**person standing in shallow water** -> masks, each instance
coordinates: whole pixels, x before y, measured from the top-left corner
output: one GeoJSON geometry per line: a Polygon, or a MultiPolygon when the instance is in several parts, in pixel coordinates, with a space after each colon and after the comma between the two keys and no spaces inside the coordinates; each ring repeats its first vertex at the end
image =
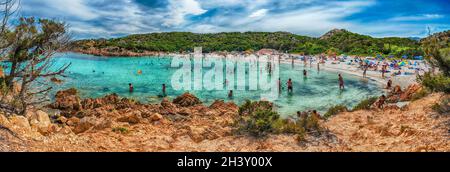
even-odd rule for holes
{"type": "Polygon", "coordinates": [[[282,86],[281,82],[281,78],[279,78],[278,81],[278,88],[279,94],[281,94],[282,86]]]}
{"type": "Polygon", "coordinates": [[[317,70],[320,71],[320,62],[318,60],[317,65],[317,70]]]}
{"type": "Polygon", "coordinates": [[[230,90],[228,94],[228,98],[231,99],[233,98],[233,90],[230,90]]]}
{"type": "Polygon", "coordinates": [[[307,72],[308,71],[304,70],[303,71],[304,78],[307,78],[307,72]]]}
{"type": "Polygon", "coordinates": [[[166,85],[164,84],[162,84],[162,89],[163,97],[166,97],[167,93],[166,95],[166,85]]]}
{"type": "Polygon", "coordinates": [[[392,81],[390,78],[389,81],[387,83],[386,89],[391,89],[392,85],[392,81]]]}
{"type": "Polygon", "coordinates": [[[134,90],[134,88],[132,84],[132,83],[129,83],[129,91],[131,94],[134,90]]]}
{"type": "Polygon", "coordinates": [[[340,90],[344,90],[345,88],[344,84],[344,80],[341,74],[337,75],[339,76],[339,88],[340,90]]]}
{"type": "Polygon", "coordinates": [[[292,80],[290,77],[287,83],[288,87],[288,92],[291,93],[293,92],[293,85],[292,80]]]}

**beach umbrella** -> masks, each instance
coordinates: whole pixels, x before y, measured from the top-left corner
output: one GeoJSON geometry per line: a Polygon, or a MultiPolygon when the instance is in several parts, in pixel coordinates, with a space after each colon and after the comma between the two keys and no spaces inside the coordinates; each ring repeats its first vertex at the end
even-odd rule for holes
{"type": "Polygon", "coordinates": [[[399,66],[403,66],[407,64],[403,61],[402,61],[398,63],[399,66]]]}
{"type": "Polygon", "coordinates": [[[414,59],[417,60],[423,60],[423,56],[415,56],[414,59]]]}

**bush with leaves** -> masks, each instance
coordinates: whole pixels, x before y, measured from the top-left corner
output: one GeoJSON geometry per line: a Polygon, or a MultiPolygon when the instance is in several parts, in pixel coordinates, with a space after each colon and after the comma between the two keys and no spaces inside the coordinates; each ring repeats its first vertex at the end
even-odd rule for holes
{"type": "Polygon", "coordinates": [[[239,117],[236,122],[238,130],[237,129],[238,133],[247,133],[254,136],[258,137],[265,136],[270,133],[279,134],[293,134],[297,135],[297,139],[302,140],[304,139],[307,133],[312,133],[320,135],[323,130],[319,123],[320,117],[310,114],[300,117],[296,120],[288,119],[282,119],[277,113],[272,110],[272,103],[264,101],[254,102],[248,101],[239,108],[240,119],[239,117]]]}
{"type": "Polygon", "coordinates": [[[419,79],[423,86],[434,92],[439,92],[450,93],[450,77],[444,76],[446,75],[440,74],[434,75],[430,73],[426,73],[425,75],[420,77],[419,79]]]}
{"type": "Polygon", "coordinates": [[[373,97],[363,100],[352,109],[353,111],[362,110],[367,110],[371,108],[371,106],[379,99],[376,97],[373,97]]]}
{"type": "Polygon", "coordinates": [[[439,102],[433,105],[432,108],[434,111],[440,114],[449,114],[450,112],[450,97],[448,96],[445,97],[439,102]]]}
{"type": "Polygon", "coordinates": [[[348,111],[348,108],[344,105],[337,105],[335,106],[334,106],[330,108],[329,109],[326,113],[325,112],[324,118],[329,118],[338,114],[339,113],[348,111]]]}
{"type": "Polygon", "coordinates": [[[412,101],[418,100],[425,97],[430,94],[430,91],[428,89],[424,88],[425,89],[422,89],[412,95],[411,100],[412,101]]]}

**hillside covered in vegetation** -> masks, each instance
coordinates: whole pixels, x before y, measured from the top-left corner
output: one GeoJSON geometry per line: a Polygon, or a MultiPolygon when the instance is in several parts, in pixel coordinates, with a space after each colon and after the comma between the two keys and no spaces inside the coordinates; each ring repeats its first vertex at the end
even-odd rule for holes
{"type": "Polygon", "coordinates": [[[268,48],[278,50],[282,52],[312,54],[329,53],[336,54],[361,55],[369,55],[373,56],[379,54],[401,57],[405,55],[410,57],[423,55],[419,42],[408,38],[375,38],[368,36],[350,32],[342,29],[335,29],[318,38],[308,37],[285,32],[243,32],[213,33],[203,34],[184,32],[171,32],[131,35],[121,38],[81,40],[75,42],[75,50],[82,52],[91,49],[113,52],[118,52],[127,51],[139,53],[146,51],[153,52],[192,52],[194,47],[203,47],[203,52],[226,51],[236,51],[259,50],[264,48],[268,48]]]}

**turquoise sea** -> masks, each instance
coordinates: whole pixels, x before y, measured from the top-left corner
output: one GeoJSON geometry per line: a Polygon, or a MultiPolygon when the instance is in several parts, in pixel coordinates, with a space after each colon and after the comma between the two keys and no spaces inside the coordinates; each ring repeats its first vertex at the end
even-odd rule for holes
{"type": "MultiPolygon", "coordinates": [[[[55,85],[55,90],[71,88],[77,88],[84,99],[88,97],[93,98],[100,97],[112,93],[116,93],[121,96],[135,99],[143,102],[154,103],[159,103],[162,99],[158,97],[162,92],[162,83],[166,84],[168,97],[172,99],[184,92],[183,90],[175,91],[171,85],[171,76],[179,69],[170,67],[172,61],[170,57],[100,57],[89,55],[70,53],[56,55],[54,67],[57,67],[67,63],[72,63],[66,73],[67,77],[63,79],[64,83],[60,85],[55,85]],[[128,86],[129,82],[134,85],[134,92],[130,94],[128,86]],[[137,74],[140,69],[143,74],[137,74]]],[[[373,81],[363,81],[359,77],[351,75],[343,74],[345,81],[346,87],[345,91],[340,91],[338,87],[338,73],[324,70],[318,71],[315,66],[311,67],[302,65],[296,66],[289,64],[280,64],[280,77],[284,86],[288,79],[292,78],[294,86],[294,94],[289,94],[284,89],[278,99],[274,101],[280,114],[284,116],[293,115],[297,111],[311,110],[315,109],[323,113],[331,106],[339,104],[344,104],[350,107],[362,100],[370,96],[380,96],[384,91],[373,81]],[[308,78],[303,78],[303,71],[305,68],[308,72],[308,78]]],[[[204,89],[197,91],[190,91],[202,100],[205,104],[209,104],[218,99],[223,99],[227,101],[233,101],[238,104],[242,104],[246,100],[261,100],[260,94],[264,91],[251,91],[247,90],[243,91],[235,90],[233,99],[228,99],[228,90],[214,91],[208,91],[204,89]]]]}

